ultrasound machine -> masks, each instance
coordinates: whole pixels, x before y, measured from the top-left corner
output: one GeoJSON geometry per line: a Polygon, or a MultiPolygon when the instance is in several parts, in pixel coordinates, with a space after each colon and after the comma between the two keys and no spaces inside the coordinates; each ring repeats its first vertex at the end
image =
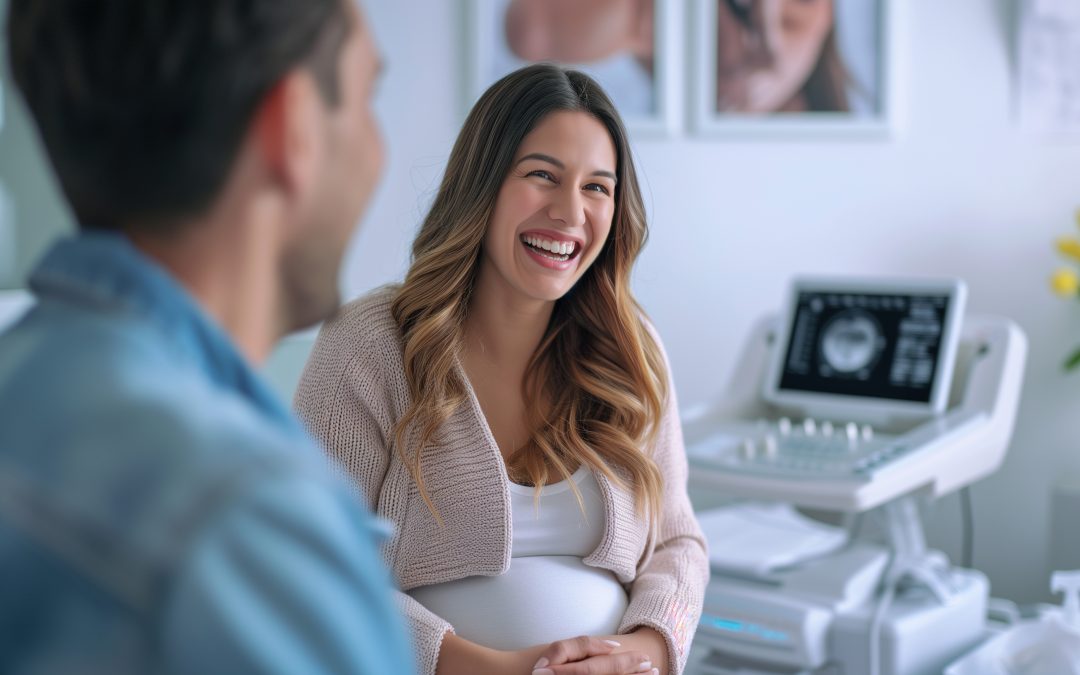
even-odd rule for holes
{"type": "Polygon", "coordinates": [[[711,577],[688,671],[692,675],[930,675],[985,638],[989,583],[979,571],[954,567],[942,553],[927,548],[919,507],[991,474],[1001,465],[1014,426],[1026,353],[1026,338],[1010,319],[965,314],[966,286],[958,280],[804,278],[794,280],[787,308],[780,316],[766,317],[753,329],[724,398],[683,416],[692,491],[740,500],[699,515],[710,546],[711,577]]]}

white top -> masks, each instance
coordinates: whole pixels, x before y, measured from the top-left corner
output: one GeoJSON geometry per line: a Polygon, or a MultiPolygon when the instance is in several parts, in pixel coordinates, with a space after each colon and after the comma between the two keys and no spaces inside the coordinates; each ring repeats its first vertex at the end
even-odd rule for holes
{"type": "Polygon", "coordinates": [[[506,573],[495,577],[476,576],[412,589],[409,594],[428,609],[450,623],[458,636],[495,649],[520,649],[578,635],[614,635],[629,602],[625,590],[611,571],[585,565],[582,559],[597,549],[603,534],[605,512],[599,486],[591,471],[582,465],[572,476],[584,503],[584,514],[567,481],[546,486],[537,505],[534,488],[510,483],[512,526],[511,563],[506,573]]]}

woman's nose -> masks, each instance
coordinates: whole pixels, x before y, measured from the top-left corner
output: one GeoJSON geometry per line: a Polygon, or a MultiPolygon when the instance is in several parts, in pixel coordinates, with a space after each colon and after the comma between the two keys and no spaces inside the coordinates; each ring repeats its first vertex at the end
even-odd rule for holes
{"type": "Polygon", "coordinates": [[[585,224],[585,213],[582,195],[577,188],[568,186],[555,191],[548,209],[548,214],[551,219],[560,221],[569,226],[580,226],[585,224]]]}

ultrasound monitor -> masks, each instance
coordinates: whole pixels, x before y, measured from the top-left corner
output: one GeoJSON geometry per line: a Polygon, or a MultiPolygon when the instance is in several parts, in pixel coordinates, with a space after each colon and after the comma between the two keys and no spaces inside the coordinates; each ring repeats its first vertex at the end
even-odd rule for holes
{"type": "Polygon", "coordinates": [[[940,413],[946,407],[966,294],[964,284],[958,280],[847,280],[803,277],[795,280],[776,342],[766,385],[766,400],[816,416],[840,416],[853,419],[920,418],[940,413]]]}

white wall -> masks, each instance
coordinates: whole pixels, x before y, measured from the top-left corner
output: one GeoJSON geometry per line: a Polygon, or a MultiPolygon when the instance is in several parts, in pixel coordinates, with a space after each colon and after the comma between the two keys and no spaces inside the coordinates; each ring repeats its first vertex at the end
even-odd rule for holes
{"type": "MultiPolygon", "coordinates": [[[[899,27],[904,126],[892,141],[699,141],[684,132],[669,141],[638,140],[636,150],[651,216],[652,236],[637,273],[636,291],[664,335],[683,406],[711,398],[722,390],[749,325],[760,313],[776,309],[788,277],[799,272],[959,275],[969,281],[971,310],[1011,316],[1028,332],[1031,348],[1024,400],[1010,456],[999,473],[975,487],[976,565],[990,575],[995,594],[1026,602],[1048,598],[1049,488],[1060,475],[1080,470],[1080,375],[1064,376],[1058,366],[1080,337],[1080,306],[1053,298],[1045,280],[1056,263],[1051,238],[1073,232],[1072,212],[1080,203],[1080,146],[1055,145],[1021,136],[1012,116],[1012,3],[1008,0],[897,0],[906,20],[899,27]]],[[[464,29],[460,0],[366,0],[365,5],[388,67],[377,103],[390,149],[385,177],[368,218],[350,250],[342,282],[350,296],[403,275],[412,235],[434,191],[462,117],[464,29]]],[[[42,197],[45,180],[32,146],[5,138],[17,123],[0,135],[0,178],[13,187],[24,229],[39,219],[57,222],[55,196],[42,197]]],[[[959,507],[952,497],[938,506],[930,529],[933,543],[958,557],[959,507]]],[[[301,351],[292,343],[276,365],[287,381],[298,371],[301,351]]],[[[22,268],[40,248],[40,229],[32,236],[22,230],[22,268]]]]}
{"type": "MultiPolygon", "coordinates": [[[[38,138],[21,100],[13,90],[7,60],[4,29],[0,29],[0,87],[4,90],[0,102],[0,190],[6,190],[11,198],[15,232],[0,231],[0,246],[10,246],[13,238],[16,251],[14,273],[0,269],[0,289],[18,286],[18,281],[24,279],[37,259],[56,236],[72,229],[70,210],[60,198],[53,175],[43,156],[38,138]]],[[[6,25],[8,0],[0,0],[0,26],[6,25]]],[[[9,257],[0,254],[0,260],[9,257]]]]}

